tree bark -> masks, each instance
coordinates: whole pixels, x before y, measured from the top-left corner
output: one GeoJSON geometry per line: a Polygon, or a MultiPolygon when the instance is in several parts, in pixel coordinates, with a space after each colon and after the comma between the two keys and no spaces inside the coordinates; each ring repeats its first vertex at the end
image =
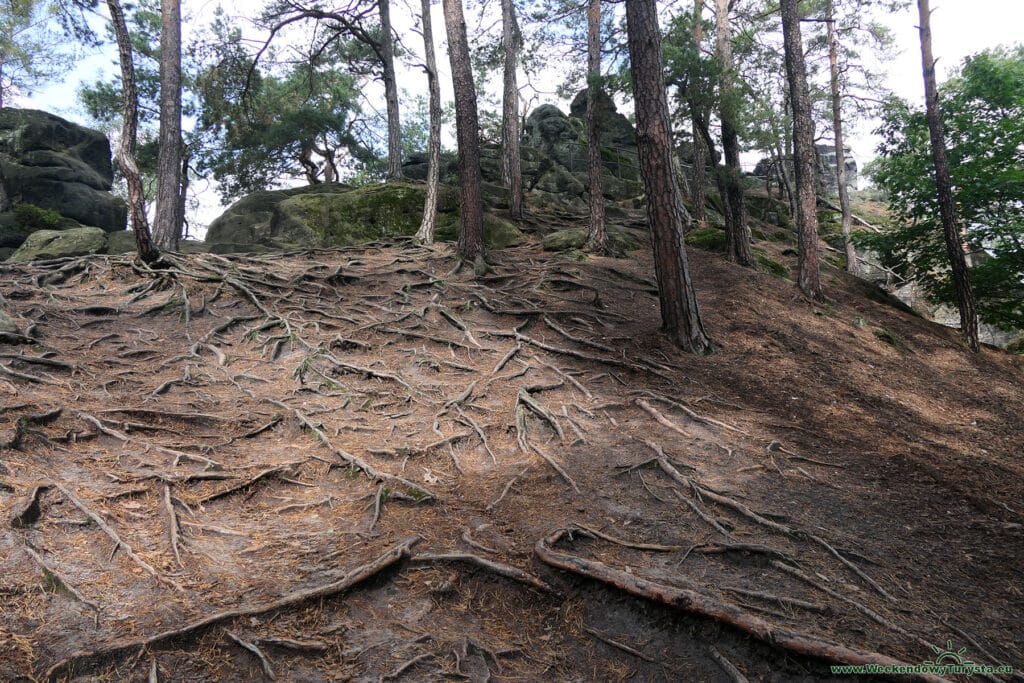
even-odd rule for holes
{"type": "Polygon", "coordinates": [[[588,237],[585,249],[591,253],[604,254],[608,252],[608,239],[605,221],[599,122],[597,103],[600,89],[601,67],[601,0],[588,0],[587,9],[587,43],[588,65],[587,77],[588,89],[587,97],[588,173],[589,197],[589,224],[588,237]]]}
{"type": "Polygon", "coordinates": [[[428,245],[433,243],[436,221],[440,183],[441,129],[441,105],[437,66],[432,31],[431,0],[422,0],[422,28],[426,61],[425,68],[428,81],[429,101],[429,125],[427,191],[422,222],[415,238],[421,242],[428,245]]]}
{"type": "Polygon", "coordinates": [[[856,248],[851,238],[852,228],[852,214],[847,183],[843,129],[842,104],[839,79],[837,32],[835,26],[835,15],[834,0],[828,0],[827,9],[827,37],[829,49],[831,98],[836,159],[836,171],[838,196],[841,213],[841,229],[844,240],[847,263],[847,271],[854,275],[858,272],[856,248]]]}
{"type": "Polygon", "coordinates": [[[978,329],[974,298],[956,216],[944,134],[944,128],[939,107],[934,61],[932,53],[929,0],[918,0],[919,26],[926,108],[935,173],[938,200],[944,235],[956,292],[962,331],[972,352],[979,351],[978,329]]]}
{"type": "Polygon", "coordinates": [[[783,26],[785,59],[793,116],[793,133],[794,161],[797,190],[797,219],[799,250],[799,263],[798,286],[805,295],[815,300],[824,299],[819,272],[818,227],[816,194],[814,133],[812,115],[802,43],[798,0],[781,0],[780,6],[783,26]]]}
{"type": "Polygon", "coordinates": [[[736,105],[732,82],[733,61],[729,17],[730,0],[716,0],[716,55],[722,72],[719,113],[721,122],[724,167],[720,168],[716,176],[725,211],[726,225],[726,253],[729,260],[748,267],[754,264],[751,248],[751,235],[747,218],[739,152],[736,105]]]}
{"type": "Polygon", "coordinates": [[[389,0],[378,0],[378,6],[382,33],[381,56],[387,115],[388,141],[388,179],[402,179],[402,152],[401,129],[397,80],[394,62],[394,41],[391,24],[389,0]]]}
{"type": "Polygon", "coordinates": [[[710,353],[714,348],[704,329],[690,276],[683,236],[690,219],[683,204],[672,160],[673,154],[667,101],[664,86],[661,41],[655,0],[626,0],[627,30],[637,124],[637,139],[641,173],[647,198],[647,215],[651,227],[655,266],[663,328],[670,340],[679,347],[697,353],[710,353]]]}
{"type": "Polygon", "coordinates": [[[177,250],[183,223],[183,215],[179,214],[181,189],[181,170],[182,148],[181,123],[181,13],[180,0],[161,0],[161,28],[159,70],[160,86],[159,146],[157,176],[157,197],[153,231],[153,243],[162,250],[177,250]]]}
{"type": "Polygon", "coordinates": [[[509,189],[510,211],[513,220],[521,220],[523,216],[523,198],[520,143],[519,108],[519,92],[517,82],[518,55],[522,45],[522,38],[516,17],[513,0],[501,0],[503,30],[502,41],[504,56],[502,141],[502,181],[509,189]]]}
{"type": "MultiPolygon", "coordinates": [[[[700,128],[699,115],[696,109],[697,105],[696,98],[690,97],[689,102],[691,113],[691,125],[693,141],[694,187],[693,193],[694,213],[693,220],[702,227],[706,220],[706,172],[707,156],[706,149],[700,136],[700,128]]],[[[693,15],[693,36],[696,48],[696,53],[700,55],[703,39],[702,14],[704,0],[695,0],[693,15]]]]}
{"type": "Polygon", "coordinates": [[[135,152],[138,121],[138,98],[131,43],[122,8],[118,0],[106,0],[110,13],[118,47],[124,106],[122,128],[116,154],[118,163],[128,185],[130,221],[134,232],[138,254],[145,263],[150,264],[160,259],[160,252],[151,239],[145,209],[144,189],[135,158],[135,152]]]}
{"type": "Polygon", "coordinates": [[[442,0],[449,48],[449,57],[452,73],[456,113],[456,135],[458,147],[458,163],[460,175],[461,231],[457,245],[458,254],[464,261],[473,262],[476,269],[482,267],[483,248],[482,229],[483,210],[481,189],[482,177],[480,164],[479,125],[475,89],[473,80],[465,22],[461,0],[442,0]]]}

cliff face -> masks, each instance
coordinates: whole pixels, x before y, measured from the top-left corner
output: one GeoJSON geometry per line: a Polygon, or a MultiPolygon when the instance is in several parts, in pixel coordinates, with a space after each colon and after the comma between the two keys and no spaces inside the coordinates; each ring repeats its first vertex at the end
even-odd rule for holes
{"type": "Polygon", "coordinates": [[[108,233],[126,228],[126,208],[123,201],[111,194],[113,179],[110,142],[105,135],[42,111],[0,107],[0,247],[17,247],[35,230],[46,227],[59,229],[84,226],[98,227],[108,233]],[[20,204],[27,204],[38,208],[57,212],[61,218],[49,214],[49,225],[38,225],[26,220],[24,210],[20,217],[12,210],[20,204]]]}

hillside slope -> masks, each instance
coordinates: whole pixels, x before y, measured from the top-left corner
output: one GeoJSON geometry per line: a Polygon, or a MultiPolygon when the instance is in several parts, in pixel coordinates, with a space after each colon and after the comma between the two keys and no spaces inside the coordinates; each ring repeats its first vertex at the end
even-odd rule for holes
{"type": "Polygon", "coordinates": [[[494,272],[480,280],[459,272],[446,245],[431,250],[404,242],[255,258],[200,255],[174,257],[174,267],[154,277],[120,256],[0,267],[0,304],[30,328],[36,344],[0,347],[0,502],[4,511],[0,535],[0,680],[45,675],[76,680],[281,680],[735,680],[730,666],[754,680],[832,680],[827,661],[921,663],[949,642],[976,663],[1024,666],[1020,637],[1024,576],[1024,369],[1019,358],[990,350],[967,354],[953,332],[868,298],[866,286],[838,271],[826,271],[827,306],[805,302],[790,281],[741,269],[697,249],[691,252],[694,280],[717,354],[700,358],[674,350],[660,335],[649,255],[581,262],[549,256],[532,244],[493,253],[494,272]]]}

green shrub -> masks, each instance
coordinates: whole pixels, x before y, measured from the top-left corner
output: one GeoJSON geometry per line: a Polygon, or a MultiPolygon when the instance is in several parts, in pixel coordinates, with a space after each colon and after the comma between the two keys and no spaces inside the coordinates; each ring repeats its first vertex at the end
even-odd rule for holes
{"type": "Polygon", "coordinates": [[[14,207],[14,211],[17,227],[26,232],[33,232],[39,230],[53,230],[60,229],[63,219],[60,213],[52,209],[46,209],[27,203],[19,203],[14,207]]]}

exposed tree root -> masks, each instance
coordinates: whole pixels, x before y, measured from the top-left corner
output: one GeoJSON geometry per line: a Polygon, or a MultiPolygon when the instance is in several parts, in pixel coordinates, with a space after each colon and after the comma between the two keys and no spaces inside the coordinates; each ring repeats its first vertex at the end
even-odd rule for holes
{"type": "Polygon", "coordinates": [[[160,573],[135,553],[131,546],[121,539],[115,530],[109,526],[103,518],[92,510],[68,489],[59,483],[54,482],[54,486],[70,501],[91,519],[105,533],[115,542],[117,549],[121,549],[131,560],[158,581],[175,589],[180,592],[184,592],[183,588],[178,584],[160,573]]]}
{"type": "MultiPolygon", "coordinates": [[[[568,535],[568,530],[561,529],[536,542],[535,551],[540,559],[551,566],[598,581],[628,593],[687,613],[706,618],[731,626],[767,644],[804,656],[812,657],[839,664],[855,665],[912,666],[880,653],[861,650],[776,626],[759,617],[744,612],[734,605],[697,591],[655,583],[597,561],[555,551],[552,547],[568,535]]],[[[946,679],[928,674],[908,674],[910,680],[940,683],[946,679]]]]}
{"type": "Polygon", "coordinates": [[[134,650],[151,649],[175,639],[191,636],[218,623],[290,608],[312,600],[326,598],[345,591],[390,567],[409,555],[412,547],[419,541],[419,537],[411,537],[402,541],[374,560],[351,570],[343,578],[324,586],[291,593],[269,603],[231,609],[216,613],[181,627],[159,633],[147,638],[125,641],[95,650],[78,652],[52,665],[45,673],[46,680],[54,681],[73,672],[78,675],[107,660],[134,650]]]}
{"type": "Polygon", "coordinates": [[[535,576],[515,567],[494,561],[470,553],[445,553],[441,554],[421,553],[411,557],[409,562],[419,564],[429,564],[451,562],[470,564],[548,593],[558,595],[558,591],[542,580],[535,576]]]}

